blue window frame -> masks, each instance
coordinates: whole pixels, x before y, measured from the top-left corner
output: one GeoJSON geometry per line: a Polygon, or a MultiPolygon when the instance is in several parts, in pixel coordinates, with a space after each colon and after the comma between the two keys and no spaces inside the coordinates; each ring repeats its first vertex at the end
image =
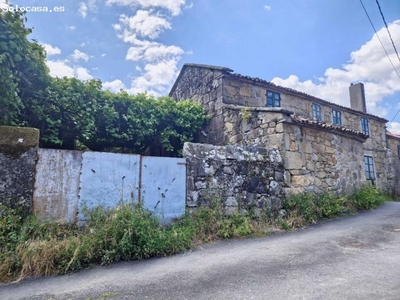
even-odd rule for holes
{"type": "Polygon", "coordinates": [[[312,119],[318,121],[322,121],[321,112],[321,106],[317,104],[313,103],[312,106],[312,119]]]}
{"type": "Polygon", "coordinates": [[[280,93],[275,92],[271,91],[267,91],[266,95],[267,97],[267,107],[279,107],[281,106],[281,102],[280,93]]]}
{"type": "Polygon", "coordinates": [[[341,126],[342,124],[341,111],[337,110],[332,110],[332,116],[333,124],[336,125],[341,126]]]}
{"type": "Polygon", "coordinates": [[[361,129],[364,134],[369,135],[369,123],[368,119],[364,118],[361,118],[361,129]]]}
{"type": "Polygon", "coordinates": [[[369,156],[364,156],[365,170],[365,175],[367,180],[375,180],[374,166],[373,157],[369,156]]]}

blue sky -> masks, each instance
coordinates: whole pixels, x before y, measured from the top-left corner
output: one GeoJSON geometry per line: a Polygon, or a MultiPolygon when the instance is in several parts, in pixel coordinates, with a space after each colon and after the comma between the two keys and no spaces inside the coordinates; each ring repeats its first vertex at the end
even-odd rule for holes
{"type": "MultiPolygon", "coordinates": [[[[29,7],[46,7],[53,12],[33,12],[27,13],[28,27],[35,28],[31,36],[44,45],[48,53],[47,62],[53,76],[73,76],[83,79],[100,78],[105,88],[116,91],[122,88],[131,93],[148,91],[157,95],[167,94],[183,64],[187,62],[210,64],[228,67],[239,73],[268,80],[280,85],[293,88],[342,105],[349,106],[348,88],[350,83],[361,82],[365,84],[368,112],[391,120],[400,108],[400,78],[393,69],[368,20],[359,0],[143,0],[10,0],[14,6],[29,7]],[[64,8],[64,12],[54,12],[55,6],[64,8]]],[[[375,0],[362,0],[395,67],[400,75],[400,62],[395,53],[375,0]]],[[[396,47],[400,52],[400,0],[379,0],[380,4],[396,47]]],[[[400,133],[400,112],[388,128],[393,132],[400,133]]]]}

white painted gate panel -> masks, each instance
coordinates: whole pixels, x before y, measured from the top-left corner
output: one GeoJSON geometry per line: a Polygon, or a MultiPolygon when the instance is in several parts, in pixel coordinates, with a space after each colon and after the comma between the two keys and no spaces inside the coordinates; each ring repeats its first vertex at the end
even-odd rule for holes
{"type": "Polygon", "coordinates": [[[78,204],[79,182],[82,159],[82,152],[78,151],[72,151],[52,149],[37,149],[38,159],[36,166],[35,185],[33,197],[33,209],[40,219],[58,221],[69,223],[73,223],[77,220],[78,204]]]}
{"type": "Polygon", "coordinates": [[[122,203],[129,203],[138,202],[139,195],[140,155],[94,152],[84,152],[83,156],[80,187],[79,214],[79,220],[83,221],[85,218],[83,214],[84,208],[90,209],[101,205],[106,208],[116,207],[122,203]]]}
{"type": "Polygon", "coordinates": [[[154,213],[161,223],[165,224],[169,223],[175,218],[182,217],[185,213],[186,178],[186,160],[182,158],[152,157],[142,157],[142,178],[141,199],[144,203],[144,207],[154,213]]]}

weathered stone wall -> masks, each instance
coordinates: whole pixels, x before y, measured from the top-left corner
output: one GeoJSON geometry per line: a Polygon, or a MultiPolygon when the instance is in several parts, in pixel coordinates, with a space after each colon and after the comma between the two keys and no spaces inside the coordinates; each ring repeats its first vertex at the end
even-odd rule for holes
{"type": "Polygon", "coordinates": [[[250,209],[257,211],[267,209],[277,213],[282,206],[284,175],[283,161],[278,150],[268,149],[263,147],[239,146],[216,146],[204,144],[185,143],[183,154],[187,161],[187,206],[192,209],[197,207],[210,205],[213,200],[221,201],[226,213],[230,213],[250,209]]]}
{"type": "Polygon", "coordinates": [[[284,133],[283,124],[284,121],[290,121],[290,116],[291,112],[287,110],[278,108],[268,108],[264,107],[252,108],[240,106],[227,105],[223,109],[224,131],[225,135],[224,140],[224,144],[231,144],[254,145],[283,150],[283,137],[284,133]]]}
{"type": "Polygon", "coordinates": [[[181,72],[177,81],[170,94],[171,97],[178,101],[190,99],[201,104],[211,118],[209,125],[204,130],[204,135],[199,136],[202,142],[214,144],[220,144],[223,138],[223,123],[221,114],[222,100],[222,80],[223,70],[218,70],[206,68],[191,67],[189,68],[184,67],[181,72]]]}
{"type": "Polygon", "coordinates": [[[400,148],[399,150],[400,144],[400,138],[395,137],[388,135],[387,138],[388,145],[388,149],[386,157],[386,179],[387,180],[383,181],[382,188],[384,191],[395,197],[400,198],[400,148]]]}
{"type": "Polygon", "coordinates": [[[361,182],[365,180],[363,161],[363,147],[362,140],[348,136],[339,134],[335,132],[298,124],[288,123],[284,123],[284,132],[285,166],[288,186],[292,192],[312,191],[319,192],[333,191],[339,193],[347,193],[352,192],[361,187],[361,182]]]}
{"type": "Polygon", "coordinates": [[[208,137],[200,141],[216,145],[253,145],[279,149],[287,161],[292,161],[297,168],[289,169],[287,185],[295,190],[305,189],[347,191],[359,187],[361,182],[365,180],[364,155],[373,156],[376,178],[375,185],[386,190],[396,190],[399,183],[394,180],[394,170],[388,163],[388,159],[395,151],[389,148],[386,136],[385,119],[331,103],[293,90],[277,86],[262,80],[232,73],[219,67],[215,69],[209,66],[188,66],[177,81],[173,95],[176,100],[190,98],[201,103],[212,117],[210,124],[207,129],[208,137]],[[290,111],[309,120],[312,116],[312,102],[321,105],[322,122],[328,126],[311,126],[290,121],[290,111]],[[281,94],[281,108],[266,108],[266,95],[267,89],[281,94]],[[361,118],[369,118],[369,138],[365,140],[355,133],[347,132],[347,130],[361,132],[361,118]],[[342,130],[332,129],[332,109],[342,111],[342,130]],[[217,90],[216,96],[210,97],[210,92],[213,88],[217,90]],[[209,78],[211,73],[219,75],[213,77],[209,78]]]}
{"type": "Polygon", "coordinates": [[[290,116],[291,112],[283,109],[259,108],[250,108],[234,106],[224,106],[225,138],[226,143],[230,144],[253,145],[276,149],[280,150],[285,162],[286,175],[285,186],[292,192],[313,191],[317,192],[334,191],[339,193],[352,191],[360,186],[361,181],[365,180],[363,160],[364,155],[363,144],[364,139],[358,137],[351,134],[328,128],[321,128],[294,122],[290,116]]]}
{"type": "MultiPolygon", "coordinates": [[[[279,142],[281,139],[283,124],[279,125],[275,132],[273,123],[277,120],[283,120],[284,116],[277,117],[268,112],[265,107],[266,103],[266,91],[271,90],[280,93],[282,111],[291,111],[300,116],[311,119],[312,117],[312,103],[318,103],[321,107],[322,122],[331,124],[333,120],[332,113],[333,108],[342,112],[342,126],[357,131],[361,131],[361,118],[368,118],[369,122],[369,137],[363,145],[364,151],[357,160],[361,162],[363,168],[363,160],[364,155],[372,156],[374,160],[376,179],[374,183],[380,188],[387,186],[386,179],[387,166],[386,168],[387,155],[385,120],[371,115],[367,115],[350,109],[345,107],[338,107],[327,102],[312,98],[302,97],[293,93],[284,91],[276,87],[261,83],[256,84],[252,80],[242,79],[226,76],[223,80],[223,101],[229,109],[224,109],[225,135],[224,140],[226,144],[242,143],[263,146],[280,148],[279,142]],[[234,104],[240,112],[235,113],[232,111],[234,104]],[[243,116],[246,119],[250,118],[251,122],[243,122],[243,116]]],[[[320,131],[322,137],[324,132],[320,131]]]]}
{"type": "Polygon", "coordinates": [[[11,208],[17,208],[22,210],[26,214],[30,213],[32,209],[32,200],[35,176],[35,166],[37,154],[36,152],[39,140],[39,130],[31,128],[12,127],[2,126],[0,129],[0,205],[4,205],[11,208]]]}

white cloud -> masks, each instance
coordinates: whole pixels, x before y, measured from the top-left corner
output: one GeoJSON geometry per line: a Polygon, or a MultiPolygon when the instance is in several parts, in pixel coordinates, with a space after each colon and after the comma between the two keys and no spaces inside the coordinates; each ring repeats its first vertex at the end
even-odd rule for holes
{"type": "Polygon", "coordinates": [[[179,47],[172,45],[173,46],[158,45],[157,46],[153,46],[146,49],[143,55],[145,60],[151,62],[161,59],[178,57],[184,53],[184,51],[179,47]]]}
{"type": "Polygon", "coordinates": [[[6,0],[0,0],[0,9],[4,9],[9,7],[8,6],[6,2],[6,0]]]}
{"type": "Polygon", "coordinates": [[[58,60],[54,61],[50,60],[51,61],[47,61],[47,67],[48,65],[50,71],[50,75],[54,77],[75,77],[81,80],[88,80],[93,78],[90,74],[88,70],[86,68],[79,66],[72,66],[70,65],[68,60],[58,60]]]}
{"type": "Polygon", "coordinates": [[[153,62],[158,61],[162,59],[166,59],[179,58],[185,52],[180,47],[174,46],[168,46],[161,44],[156,43],[152,43],[152,44],[140,46],[136,46],[130,47],[126,56],[126,60],[139,61],[143,60],[147,62],[153,62]]]}
{"type": "Polygon", "coordinates": [[[271,7],[267,5],[264,5],[264,9],[268,11],[271,11],[271,7]]]}
{"type": "Polygon", "coordinates": [[[86,3],[82,2],[81,1],[78,12],[82,17],[82,18],[86,18],[87,14],[88,7],[87,7],[86,3]]]}
{"type": "Polygon", "coordinates": [[[103,84],[103,88],[109,90],[113,92],[118,92],[122,89],[125,90],[126,88],[124,84],[121,80],[117,79],[116,80],[109,82],[104,82],[103,84]]]}
{"type": "Polygon", "coordinates": [[[91,76],[89,72],[86,68],[82,67],[79,66],[79,67],[74,68],[74,76],[78,78],[79,79],[84,80],[88,80],[93,78],[93,76],[91,76]]]}
{"type": "Polygon", "coordinates": [[[120,5],[136,7],[140,7],[145,9],[156,8],[160,8],[168,10],[173,16],[179,15],[181,12],[181,7],[185,4],[186,0],[108,0],[106,1],[107,5],[111,5],[115,4],[120,5]]]}
{"type": "Polygon", "coordinates": [[[142,10],[138,10],[134,16],[130,17],[123,15],[120,16],[120,24],[115,25],[114,28],[118,30],[125,28],[131,32],[129,33],[144,37],[148,37],[152,39],[156,38],[166,29],[171,29],[171,24],[164,18],[158,15],[153,12],[142,10]]]}
{"type": "Polygon", "coordinates": [[[102,53],[101,56],[101,57],[105,57],[107,54],[106,53],[102,53]]]}
{"type": "Polygon", "coordinates": [[[68,26],[67,29],[67,31],[72,31],[76,29],[76,27],[72,25],[73,26],[68,26]]]}
{"type": "Polygon", "coordinates": [[[388,131],[392,132],[392,133],[400,135],[400,123],[398,122],[390,122],[388,125],[388,131]]]}
{"type": "Polygon", "coordinates": [[[170,21],[172,17],[180,14],[182,7],[186,9],[194,5],[185,6],[187,0],[107,0],[106,2],[109,6],[114,4],[121,5],[130,6],[135,9],[135,13],[132,17],[125,14],[120,16],[119,23],[112,26],[117,32],[117,36],[126,43],[131,44],[126,55],[126,60],[130,60],[136,62],[135,70],[139,72],[139,76],[132,80],[130,87],[125,87],[121,80],[115,80],[104,85],[110,89],[125,89],[127,92],[135,94],[137,93],[148,92],[156,96],[165,94],[177,75],[177,65],[185,51],[177,45],[168,45],[155,41],[164,31],[173,28],[170,21]]]}
{"type": "Polygon", "coordinates": [[[96,5],[97,0],[89,0],[86,2],[81,2],[79,5],[78,13],[83,17],[81,18],[86,18],[88,11],[96,11],[97,9],[97,3],[96,5]]]}
{"type": "Polygon", "coordinates": [[[131,84],[131,88],[127,91],[134,94],[141,93],[147,91],[157,96],[167,93],[167,87],[171,86],[178,73],[177,67],[178,59],[170,59],[151,64],[146,64],[144,68],[144,74],[134,79],[131,84]]]}
{"type": "MultiPolygon", "coordinates": [[[[325,71],[324,76],[315,81],[308,80],[304,81],[300,81],[296,75],[291,75],[286,79],[275,77],[272,82],[279,85],[289,87],[327,100],[345,106],[349,106],[348,88],[352,82],[363,82],[365,86],[365,90],[368,112],[382,116],[387,115],[387,110],[379,106],[384,97],[400,92],[399,78],[393,69],[375,33],[372,38],[363,45],[357,50],[351,53],[349,61],[340,68],[329,68],[325,71]]],[[[398,61],[388,36],[385,28],[382,28],[378,34],[390,56],[392,62],[398,61]]],[[[389,29],[393,37],[400,36],[400,19],[389,25],[389,29]]],[[[400,49],[400,44],[396,44],[397,48],[400,49]]],[[[398,67],[399,72],[400,74],[400,67],[398,67]]]]}
{"type": "Polygon", "coordinates": [[[85,53],[80,51],[77,49],[75,49],[71,55],[72,59],[75,61],[79,61],[81,59],[85,61],[88,61],[89,60],[89,56],[85,53]]]}
{"type": "Polygon", "coordinates": [[[57,47],[54,47],[49,44],[44,43],[42,44],[41,44],[44,48],[47,54],[47,56],[56,55],[61,54],[61,50],[57,47]]]}

